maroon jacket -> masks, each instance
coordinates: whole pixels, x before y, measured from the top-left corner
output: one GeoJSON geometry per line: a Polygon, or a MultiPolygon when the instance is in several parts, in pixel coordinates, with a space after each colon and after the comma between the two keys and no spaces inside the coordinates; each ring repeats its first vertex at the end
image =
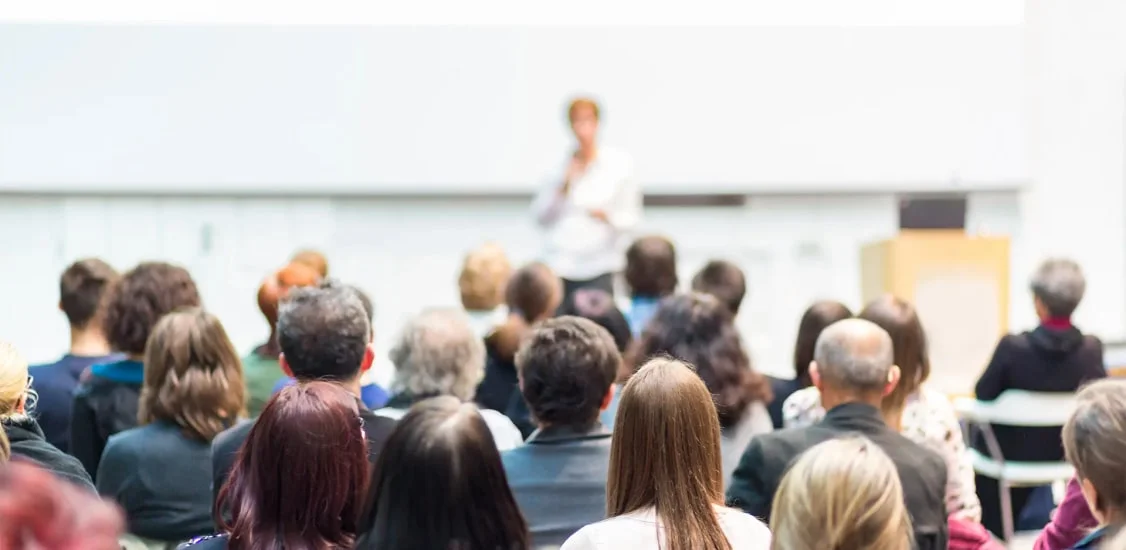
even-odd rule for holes
{"type": "Polygon", "coordinates": [[[949,537],[948,550],[1004,550],[1005,546],[993,539],[990,533],[980,524],[958,519],[952,516],[948,519],[949,531],[949,537]]]}
{"type": "Polygon", "coordinates": [[[1042,531],[1035,542],[1034,550],[1063,550],[1071,548],[1083,538],[1098,525],[1098,521],[1093,516],[1082,494],[1078,481],[1074,478],[1068,483],[1065,497],[1056,510],[1051,522],[1042,531]]]}

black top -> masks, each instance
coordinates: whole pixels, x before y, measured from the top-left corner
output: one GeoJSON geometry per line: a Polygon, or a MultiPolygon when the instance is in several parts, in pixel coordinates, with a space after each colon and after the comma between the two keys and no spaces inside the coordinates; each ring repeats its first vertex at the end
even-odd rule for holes
{"type": "Polygon", "coordinates": [[[93,492],[94,488],[90,477],[77,459],[67,455],[46,441],[42,430],[35,420],[28,418],[18,420],[7,420],[2,424],[10,443],[12,457],[26,458],[50,471],[60,478],[64,479],[93,492]]]}
{"type": "Polygon", "coordinates": [[[121,360],[120,356],[80,356],[67,354],[54,363],[30,367],[29,373],[34,379],[32,387],[38,394],[35,411],[35,417],[43,431],[47,441],[63,452],[68,452],[70,443],[70,426],[75,390],[83,373],[92,365],[121,360]]]}
{"type": "Polygon", "coordinates": [[[481,408],[504,412],[509,404],[509,399],[517,389],[518,385],[516,366],[511,358],[502,358],[494,348],[486,343],[487,347],[487,357],[484,377],[476,390],[475,401],[481,408]]]}
{"type": "MultiPolygon", "coordinates": [[[[1075,392],[1082,385],[1090,381],[1106,377],[1103,359],[1103,345],[1095,336],[1084,336],[1077,328],[1052,329],[1042,326],[1032,331],[1002,337],[989,364],[976,385],[976,398],[985,401],[993,400],[1006,390],[1015,389],[1038,392],[1075,392]]],[[[993,430],[1001,447],[1002,454],[1006,459],[1020,461],[1062,461],[1061,427],[1014,427],[996,426],[993,430]]],[[[988,455],[983,437],[977,434],[974,447],[988,455]]]]}
{"type": "Polygon", "coordinates": [[[145,426],[125,431],[110,438],[101,461],[96,483],[99,493],[116,501],[125,512],[129,532],[142,537],[162,541],[177,542],[214,532],[209,485],[211,478],[210,444],[184,435],[180,427],[170,422],[158,421],[145,426]]]}
{"type": "Polygon", "coordinates": [[[896,466],[903,488],[906,507],[911,516],[915,535],[915,547],[921,550],[946,550],[948,541],[947,515],[945,506],[946,466],[942,458],[935,453],[913,442],[887,426],[878,409],[868,404],[850,403],[832,408],[820,423],[804,428],[784,430],[756,436],[745,451],[731,481],[727,494],[728,504],[769,522],[773,498],[787,468],[801,453],[819,443],[851,433],[861,433],[886,452],[896,466]]]}
{"type": "MultiPolygon", "coordinates": [[[[211,443],[212,503],[216,500],[234,465],[239,451],[248,437],[254,421],[245,421],[219,434],[211,443]]],[[[364,424],[363,428],[367,439],[370,463],[374,464],[376,457],[396,424],[395,420],[385,417],[376,415],[361,403],[359,403],[359,412],[364,424]]]]}
{"type": "Polygon", "coordinates": [[[99,462],[109,437],[137,425],[138,404],[143,376],[143,364],[138,361],[125,360],[114,363],[94,365],[86,379],[82,381],[76,390],[71,419],[71,430],[70,453],[81,462],[91,477],[96,478],[99,462]]]}
{"type": "Polygon", "coordinates": [[[796,379],[782,379],[767,376],[771,385],[773,396],[773,401],[767,407],[774,429],[783,429],[783,418],[782,407],[787,398],[795,392],[802,388],[800,382],[796,379]]]}

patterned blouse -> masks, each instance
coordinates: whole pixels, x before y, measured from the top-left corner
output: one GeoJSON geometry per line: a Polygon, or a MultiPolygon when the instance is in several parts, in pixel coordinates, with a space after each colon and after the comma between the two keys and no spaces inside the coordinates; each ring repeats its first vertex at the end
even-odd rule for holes
{"type": "MultiPolygon", "coordinates": [[[[944,394],[924,388],[907,398],[903,413],[901,433],[913,441],[938,453],[947,464],[948,474],[945,500],[948,514],[967,521],[981,522],[981,506],[975,488],[974,473],[970,456],[966,451],[962,430],[949,400],[944,394]]],[[[817,388],[809,387],[792,394],[783,404],[783,421],[786,428],[807,426],[820,421],[825,415],[817,388]]]]}

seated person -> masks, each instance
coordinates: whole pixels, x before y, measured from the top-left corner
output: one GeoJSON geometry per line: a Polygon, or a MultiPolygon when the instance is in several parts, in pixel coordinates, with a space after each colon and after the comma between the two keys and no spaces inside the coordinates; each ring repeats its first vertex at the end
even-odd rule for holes
{"type": "Polygon", "coordinates": [[[893,391],[900,378],[899,368],[893,364],[892,340],[888,333],[872,322],[859,319],[846,319],[826,328],[818,339],[810,372],[812,382],[820,391],[820,401],[828,411],[823,420],[808,427],[784,430],[755,437],[744,453],[727,492],[727,504],[769,521],[776,491],[787,468],[797,456],[818,443],[852,433],[863,435],[881,448],[895,465],[903,490],[905,505],[912,519],[915,547],[920,550],[943,550],[947,548],[948,536],[947,514],[944,498],[947,474],[946,465],[937,454],[915,443],[887,425],[880,409],[885,395],[893,391]]]}
{"type": "Polygon", "coordinates": [[[480,338],[485,338],[497,327],[505,322],[508,312],[505,302],[506,286],[513,271],[503,248],[493,243],[488,243],[466,254],[458,280],[460,299],[474,329],[480,338]]]}
{"type": "MultiPolygon", "coordinates": [[[[399,339],[390,352],[390,357],[396,371],[392,387],[395,392],[384,408],[374,411],[378,415],[398,420],[418,401],[438,396],[452,396],[466,402],[473,401],[474,392],[483,374],[485,359],[485,345],[473,330],[463,312],[452,309],[434,309],[425,311],[409,320],[402,329],[399,339]]],[[[489,428],[497,448],[504,451],[522,445],[523,439],[519,431],[507,417],[495,410],[481,409],[481,414],[489,428]]]]}
{"type": "Polygon", "coordinates": [[[104,314],[103,295],[120,276],[112,267],[98,259],[84,259],[71,264],[62,274],[59,285],[60,293],[59,308],[67,318],[70,329],[70,347],[68,353],[54,363],[30,367],[29,373],[33,379],[32,388],[38,395],[35,413],[48,443],[66,453],[69,449],[70,427],[74,392],[83,373],[94,364],[118,361],[123,358],[112,354],[101,323],[104,314]]]}
{"type": "Polygon", "coordinates": [[[635,240],[627,250],[624,276],[630,292],[629,307],[624,309],[630,327],[634,337],[638,336],[655,313],[661,300],[675,292],[678,282],[676,252],[673,243],[666,238],[658,236],[647,236],[635,240]]]}
{"type": "Polygon", "coordinates": [[[1062,430],[1061,436],[1067,460],[1074,468],[1081,491],[1099,527],[1071,548],[1078,549],[1110,548],[1104,543],[1122,531],[1126,521],[1126,380],[1112,379],[1097,382],[1086,387],[1078,393],[1076,408],[1062,430]]]}
{"type": "Polygon", "coordinates": [[[712,295],[727,307],[733,317],[737,316],[739,312],[746,293],[746,281],[744,273],[738,266],[731,262],[723,260],[711,260],[693,277],[691,288],[693,292],[712,295]]]}
{"type": "MultiPolygon", "coordinates": [[[[990,362],[978,381],[975,390],[977,399],[985,401],[994,400],[1006,390],[1013,389],[1040,392],[1075,392],[1083,384],[1106,376],[1103,360],[1103,345],[1096,337],[1084,334],[1071,323],[1071,316],[1080,303],[1085,290],[1085,278],[1079,266],[1071,260],[1052,259],[1042,263],[1032,278],[1031,290],[1040,325],[1032,331],[1007,335],[1000,340],[990,362]]],[[[1064,456],[1060,441],[1060,428],[994,426],[993,430],[1005,459],[1020,461],[1060,461],[1064,456]]],[[[995,534],[1001,534],[1002,523],[998,485],[995,479],[979,475],[976,479],[977,492],[983,508],[982,523],[995,534]]],[[[1036,488],[1019,487],[1010,489],[1014,524],[1036,488]]],[[[988,456],[984,437],[979,434],[974,439],[974,447],[988,456]]]]}
{"type": "Polygon", "coordinates": [[[606,490],[612,433],[599,422],[599,414],[610,402],[613,383],[621,363],[620,355],[609,332],[591,321],[574,317],[559,317],[541,323],[524,341],[517,355],[521,389],[539,429],[530,436],[524,446],[502,453],[502,459],[508,482],[526,520],[535,546],[557,546],[585,525],[602,520],[606,512],[606,490]]]}
{"type": "Polygon", "coordinates": [[[814,303],[806,310],[800,321],[794,352],[794,378],[789,380],[769,377],[774,398],[768,407],[775,430],[784,427],[782,407],[787,398],[797,391],[811,386],[808,371],[813,358],[815,344],[818,337],[824,328],[838,321],[852,317],[852,312],[845,306],[839,302],[825,300],[814,303]]]}

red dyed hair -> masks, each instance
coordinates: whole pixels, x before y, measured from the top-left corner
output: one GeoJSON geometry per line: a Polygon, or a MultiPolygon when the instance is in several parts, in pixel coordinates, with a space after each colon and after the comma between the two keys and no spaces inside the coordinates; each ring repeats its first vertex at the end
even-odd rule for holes
{"type": "Polygon", "coordinates": [[[121,547],[117,540],[125,528],[121,512],[113,505],[85,492],[33,465],[16,461],[0,469],[0,548],[9,549],[36,548],[46,550],[116,550],[121,547]]]}
{"type": "Polygon", "coordinates": [[[277,323],[278,307],[279,301],[287,295],[290,289],[297,287],[304,287],[316,285],[320,281],[321,277],[315,269],[303,263],[294,262],[276,272],[265,280],[258,290],[257,299],[260,310],[272,326],[277,323]]]}
{"type": "Polygon", "coordinates": [[[351,548],[357,534],[357,526],[370,475],[366,441],[357,398],[339,386],[326,382],[311,382],[285,388],[271,399],[252,428],[216,504],[215,522],[229,535],[228,549],[247,550],[351,548]],[[230,522],[223,517],[222,510],[229,510],[230,522]]]}

